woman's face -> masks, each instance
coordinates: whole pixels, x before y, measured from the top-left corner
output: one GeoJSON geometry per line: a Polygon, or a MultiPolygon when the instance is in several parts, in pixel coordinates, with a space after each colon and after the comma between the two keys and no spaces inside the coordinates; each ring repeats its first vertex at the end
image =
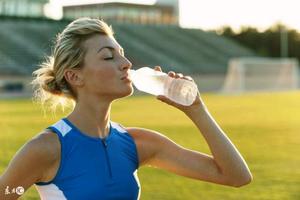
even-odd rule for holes
{"type": "Polygon", "coordinates": [[[89,94],[95,94],[102,97],[110,99],[114,99],[124,97],[132,94],[133,90],[132,86],[132,82],[127,78],[129,70],[132,66],[131,62],[124,56],[124,51],[118,43],[113,37],[97,34],[86,40],[83,46],[86,50],[83,66],[80,71],[81,75],[83,79],[83,84],[82,88],[84,95],[83,97],[89,94]]]}

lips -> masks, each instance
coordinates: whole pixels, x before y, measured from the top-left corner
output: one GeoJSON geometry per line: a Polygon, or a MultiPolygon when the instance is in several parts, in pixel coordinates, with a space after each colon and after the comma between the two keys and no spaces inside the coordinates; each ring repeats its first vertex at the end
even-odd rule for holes
{"type": "Polygon", "coordinates": [[[126,76],[121,77],[121,80],[128,79],[129,79],[129,74],[124,75],[126,76]]]}

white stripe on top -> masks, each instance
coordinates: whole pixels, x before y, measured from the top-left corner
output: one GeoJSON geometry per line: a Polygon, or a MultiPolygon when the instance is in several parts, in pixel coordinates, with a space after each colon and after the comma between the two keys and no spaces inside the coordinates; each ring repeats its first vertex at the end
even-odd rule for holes
{"type": "Polygon", "coordinates": [[[35,185],[36,188],[40,196],[41,200],[67,200],[67,199],[61,190],[54,184],[50,184],[48,185],[35,185]]]}
{"type": "Polygon", "coordinates": [[[60,131],[63,136],[64,137],[67,133],[71,131],[72,128],[65,122],[62,120],[59,121],[53,125],[52,126],[56,128],[56,129],[60,131]]]}

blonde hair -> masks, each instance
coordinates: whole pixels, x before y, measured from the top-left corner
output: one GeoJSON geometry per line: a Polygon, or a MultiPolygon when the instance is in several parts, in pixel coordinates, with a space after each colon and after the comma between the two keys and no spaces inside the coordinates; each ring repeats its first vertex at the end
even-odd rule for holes
{"type": "Polygon", "coordinates": [[[61,33],[56,36],[56,41],[52,55],[46,58],[45,62],[39,65],[39,69],[33,72],[34,80],[33,78],[32,84],[34,88],[34,99],[43,104],[48,103],[54,111],[59,104],[63,107],[71,101],[74,104],[76,100],[76,94],[69,85],[64,76],[64,71],[67,69],[82,68],[84,57],[86,50],[83,45],[84,41],[96,34],[100,34],[110,36],[114,35],[112,28],[103,21],[98,19],[84,18],[80,18],[70,23],[61,33]]]}

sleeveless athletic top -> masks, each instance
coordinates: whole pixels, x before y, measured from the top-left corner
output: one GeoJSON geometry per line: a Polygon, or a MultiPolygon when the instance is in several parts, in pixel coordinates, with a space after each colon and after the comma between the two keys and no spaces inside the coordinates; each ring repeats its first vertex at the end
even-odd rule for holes
{"type": "Polygon", "coordinates": [[[135,200],[139,199],[140,193],[140,184],[137,174],[137,170],[139,166],[136,146],[132,137],[120,124],[110,121],[110,126],[109,135],[103,139],[90,136],[83,133],[70,122],[67,118],[64,118],[48,128],[58,135],[61,146],[61,159],[58,171],[53,180],[49,182],[42,182],[34,183],[42,200],[135,200]]]}

